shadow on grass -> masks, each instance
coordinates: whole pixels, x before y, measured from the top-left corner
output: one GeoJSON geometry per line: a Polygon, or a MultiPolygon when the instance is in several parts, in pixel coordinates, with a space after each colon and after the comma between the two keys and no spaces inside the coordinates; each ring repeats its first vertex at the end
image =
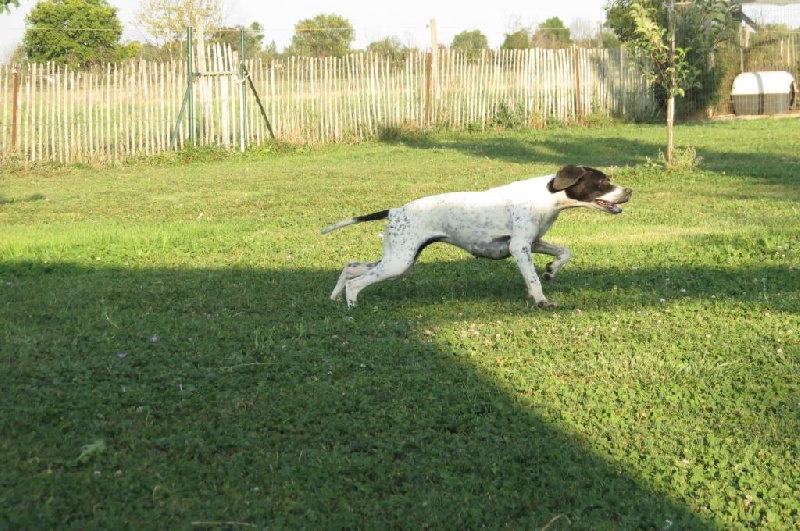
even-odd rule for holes
{"type": "Polygon", "coordinates": [[[7,205],[24,202],[28,202],[45,200],[48,198],[43,194],[37,193],[22,199],[9,199],[0,195],[0,205],[7,205]]]}
{"type": "Polygon", "coordinates": [[[455,150],[471,156],[522,164],[534,162],[561,166],[568,163],[601,166],[642,164],[646,161],[646,157],[658,153],[658,144],[612,137],[604,138],[582,138],[567,132],[562,136],[549,130],[546,135],[538,135],[536,130],[531,130],[529,134],[515,133],[508,136],[477,137],[465,134],[461,137],[441,139],[424,135],[401,137],[386,143],[398,143],[408,147],[426,150],[455,150]]]}
{"type": "MultiPolygon", "coordinates": [[[[707,528],[710,523],[628,473],[622,464],[605,461],[590,450],[581,434],[569,434],[519,403],[500,385],[469,364],[461,354],[421,340],[419,311],[440,301],[442,292],[481,299],[520,300],[523,288],[513,269],[472,283],[474,260],[445,264],[419,264],[407,282],[363,293],[364,306],[350,313],[326,298],[337,272],[325,270],[159,270],[89,269],[68,264],[0,263],[2,353],[3,439],[0,457],[6,465],[0,484],[4,508],[0,527],[168,527],[211,524],[339,528],[421,527],[612,528],[707,528]],[[369,304],[381,296],[385,304],[381,312],[369,304]],[[9,314],[7,308],[22,308],[24,313],[9,314]]],[[[636,279],[611,271],[579,280],[600,291],[607,281],[647,290],[647,281],[667,274],[678,280],[715,272],[638,270],[636,279]]],[[[579,289],[576,278],[548,291],[557,299],[564,290],[579,289]]],[[[752,271],[747,274],[769,276],[775,271],[752,271]]]]}
{"type": "MultiPolygon", "coordinates": [[[[560,167],[565,164],[584,164],[602,167],[642,165],[649,160],[657,161],[660,152],[665,151],[665,139],[658,138],[650,140],[645,137],[635,140],[625,137],[631,135],[628,128],[607,128],[602,137],[592,130],[568,129],[561,134],[556,130],[540,134],[535,130],[487,137],[465,133],[451,138],[440,139],[434,136],[419,135],[399,136],[385,142],[426,150],[455,150],[472,156],[522,164],[534,162],[560,167]],[[612,135],[619,130],[619,136],[612,135]]],[[[794,180],[796,169],[800,164],[800,156],[775,155],[768,152],[742,152],[718,151],[707,144],[712,142],[707,125],[684,124],[680,126],[682,131],[687,131],[683,143],[696,146],[697,155],[702,157],[701,169],[755,178],[760,181],[784,186],[794,180]],[[698,140],[698,135],[702,135],[703,141],[698,140]]]]}

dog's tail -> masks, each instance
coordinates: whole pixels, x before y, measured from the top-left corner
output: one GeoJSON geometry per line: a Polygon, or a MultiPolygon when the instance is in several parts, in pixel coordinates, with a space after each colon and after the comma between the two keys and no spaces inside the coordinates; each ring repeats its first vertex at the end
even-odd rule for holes
{"type": "Polygon", "coordinates": [[[389,209],[361,216],[354,217],[340,221],[325,228],[321,232],[322,235],[326,234],[334,230],[350,225],[365,222],[386,219],[389,214],[389,209]]]}

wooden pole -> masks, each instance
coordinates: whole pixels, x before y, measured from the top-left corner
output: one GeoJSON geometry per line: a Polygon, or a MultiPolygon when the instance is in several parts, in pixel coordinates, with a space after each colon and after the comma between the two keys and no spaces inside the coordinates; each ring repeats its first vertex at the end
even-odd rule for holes
{"type": "Polygon", "coordinates": [[[208,66],[206,54],[205,27],[202,23],[197,29],[195,48],[196,52],[196,58],[195,66],[197,73],[198,94],[200,99],[200,107],[202,112],[201,119],[201,129],[202,133],[201,142],[206,145],[211,144],[212,134],[212,112],[211,89],[211,80],[208,74],[208,66]]]}
{"type": "Polygon", "coordinates": [[[246,50],[245,39],[245,33],[243,29],[240,33],[240,60],[239,71],[240,93],[240,149],[243,154],[246,150],[247,145],[246,132],[246,96],[247,92],[246,81],[247,71],[245,67],[245,54],[246,50]]]}
{"type": "Polygon", "coordinates": [[[434,94],[434,85],[437,81],[436,76],[436,72],[438,72],[438,41],[436,23],[436,19],[430,19],[429,25],[431,33],[431,53],[428,64],[426,66],[426,80],[427,86],[426,109],[426,125],[430,125],[431,119],[433,98],[434,94]]]}
{"type": "Polygon", "coordinates": [[[193,148],[196,144],[195,131],[195,117],[194,94],[194,83],[193,42],[193,28],[187,27],[187,54],[188,86],[187,90],[188,102],[189,141],[193,148]]]}
{"type": "Polygon", "coordinates": [[[575,88],[576,92],[575,98],[577,119],[580,125],[584,124],[583,110],[582,105],[581,82],[580,78],[581,74],[580,65],[580,55],[579,48],[573,45],[574,53],[575,88]]]}
{"type": "Polygon", "coordinates": [[[433,63],[434,69],[437,65],[438,57],[438,40],[437,33],[436,20],[431,18],[429,24],[431,35],[431,52],[433,55],[433,63]]]}
{"type": "Polygon", "coordinates": [[[426,127],[430,126],[430,111],[432,92],[432,76],[433,56],[433,52],[427,55],[425,68],[426,80],[425,102],[424,121],[426,127]]]}
{"type": "Polygon", "coordinates": [[[13,71],[12,109],[12,120],[11,143],[11,149],[12,153],[16,153],[18,145],[18,117],[19,107],[18,103],[19,81],[19,74],[17,66],[14,64],[13,71]]]}

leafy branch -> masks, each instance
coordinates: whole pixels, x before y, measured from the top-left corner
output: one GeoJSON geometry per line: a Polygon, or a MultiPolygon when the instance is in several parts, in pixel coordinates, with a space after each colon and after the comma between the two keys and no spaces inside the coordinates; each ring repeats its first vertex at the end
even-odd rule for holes
{"type": "Polygon", "coordinates": [[[643,63],[642,75],[649,81],[662,87],[669,97],[684,96],[686,89],[697,86],[696,82],[698,71],[688,62],[687,57],[688,48],[676,47],[672,53],[667,29],[660,26],[657,21],[655,8],[647,7],[641,3],[637,2],[631,6],[631,16],[634,22],[634,32],[637,38],[631,41],[630,45],[638,60],[643,63]]]}

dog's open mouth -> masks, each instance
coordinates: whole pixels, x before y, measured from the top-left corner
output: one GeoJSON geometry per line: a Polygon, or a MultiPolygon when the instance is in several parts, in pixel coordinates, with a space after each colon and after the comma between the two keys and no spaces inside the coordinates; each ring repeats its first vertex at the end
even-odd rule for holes
{"type": "Polygon", "coordinates": [[[622,208],[619,205],[619,203],[615,203],[613,202],[601,199],[595,199],[594,203],[607,212],[613,214],[618,214],[622,212],[622,208]]]}

